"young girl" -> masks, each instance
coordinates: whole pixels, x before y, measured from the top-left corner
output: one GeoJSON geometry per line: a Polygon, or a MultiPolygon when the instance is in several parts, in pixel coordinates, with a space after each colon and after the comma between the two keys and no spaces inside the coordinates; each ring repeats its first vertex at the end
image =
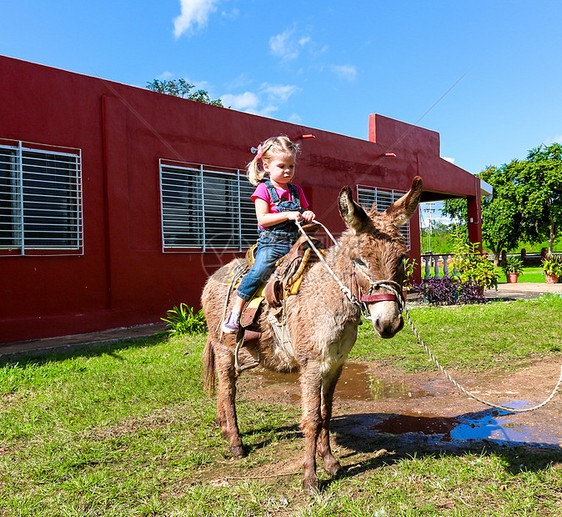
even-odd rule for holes
{"type": "Polygon", "coordinates": [[[295,222],[303,220],[310,223],[316,215],[308,209],[309,205],[301,188],[291,183],[295,173],[295,163],[298,146],[284,136],[270,138],[258,146],[255,158],[248,164],[247,170],[249,182],[257,186],[251,197],[255,204],[255,209],[258,222],[258,243],[254,264],[239,286],[231,311],[221,327],[224,333],[233,333],[238,331],[240,314],[244,304],[269,277],[278,259],[287,254],[300,235],[295,222]]]}

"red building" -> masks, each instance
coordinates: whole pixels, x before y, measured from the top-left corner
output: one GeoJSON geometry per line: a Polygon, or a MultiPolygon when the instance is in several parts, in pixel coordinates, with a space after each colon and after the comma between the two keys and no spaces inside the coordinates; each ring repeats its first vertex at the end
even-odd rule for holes
{"type": "MultiPolygon", "coordinates": [[[[439,133],[376,115],[369,115],[369,141],[186,100],[142,89],[5,57],[0,57],[0,266],[2,286],[0,305],[0,343],[79,333],[159,321],[168,309],[182,301],[197,308],[203,283],[217,267],[243,252],[256,236],[250,185],[244,177],[244,165],[252,158],[251,148],[271,135],[285,134],[301,144],[296,177],[320,220],[336,233],[343,228],[335,201],[341,185],[352,185],[361,203],[369,205],[376,199],[380,209],[407,190],[414,175],[423,176],[425,201],[463,196],[468,198],[471,240],[481,242],[479,207],[480,180],[440,157],[439,133]]],[[[411,257],[420,257],[419,220],[416,214],[410,224],[411,257]]]]}

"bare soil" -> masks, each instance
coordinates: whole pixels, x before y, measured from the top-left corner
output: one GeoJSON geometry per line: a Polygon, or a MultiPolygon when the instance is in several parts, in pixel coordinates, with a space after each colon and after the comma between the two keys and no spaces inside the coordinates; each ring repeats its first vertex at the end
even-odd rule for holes
{"type": "MultiPolygon", "coordinates": [[[[538,456],[543,451],[562,458],[562,429],[559,424],[562,411],[562,397],[558,393],[549,404],[535,411],[516,414],[490,408],[468,397],[451,384],[440,372],[408,373],[372,362],[350,362],[346,364],[336,390],[331,430],[333,448],[344,469],[344,475],[354,475],[394,461],[393,457],[411,454],[457,454],[469,451],[532,449],[538,456]]],[[[449,372],[453,377],[469,391],[490,402],[516,408],[533,406],[547,398],[559,379],[560,367],[551,360],[541,360],[509,372],[449,372]]],[[[207,472],[215,483],[223,484],[242,475],[245,479],[266,479],[301,473],[302,442],[298,441],[298,446],[283,446],[287,439],[302,437],[296,420],[293,426],[272,429],[278,438],[254,447],[249,455],[267,455],[272,461],[257,461],[254,467],[227,462],[224,469],[207,472]]],[[[245,373],[239,382],[239,400],[265,402],[294,407],[300,403],[298,376],[271,373],[259,368],[245,373]]],[[[242,423],[241,430],[243,437],[253,431],[245,430],[242,423]]]]}

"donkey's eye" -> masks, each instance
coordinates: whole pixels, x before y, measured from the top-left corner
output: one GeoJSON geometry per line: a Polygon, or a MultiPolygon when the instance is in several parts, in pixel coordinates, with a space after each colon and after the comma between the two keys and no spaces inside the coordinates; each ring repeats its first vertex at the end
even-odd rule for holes
{"type": "Polygon", "coordinates": [[[360,258],[353,258],[352,261],[356,264],[360,266],[366,267],[366,265],[364,261],[360,258]]]}

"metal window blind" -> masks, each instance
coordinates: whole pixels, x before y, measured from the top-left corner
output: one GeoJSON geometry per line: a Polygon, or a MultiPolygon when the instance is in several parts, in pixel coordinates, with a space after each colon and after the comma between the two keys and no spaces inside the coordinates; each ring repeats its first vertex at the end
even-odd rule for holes
{"type": "Polygon", "coordinates": [[[18,143],[12,146],[0,146],[0,249],[23,254],[38,249],[42,254],[71,253],[83,253],[81,158],[79,151],[75,154],[42,149],[31,148],[31,144],[18,143]]]}
{"type": "MultiPolygon", "coordinates": [[[[407,192],[395,190],[383,189],[376,187],[361,185],[357,185],[357,195],[358,203],[367,210],[370,210],[373,204],[375,204],[378,211],[384,211],[394,202],[402,197],[407,192]]],[[[410,248],[410,225],[409,222],[400,227],[400,231],[406,239],[407,246],[410,248]]]]}
{"type": "Polygon", "coordinates": [[[191,248],[205,251],[209,250],[230,249],[241,251],[251,246],[257,239],[257,222],[253,203],[250,196],[254,189],[237,169],[221,169],[209,166],[190,164],[173,164],[160,160],[160,170],[162,238],[163,252],[178,251],[191,248]]]}

